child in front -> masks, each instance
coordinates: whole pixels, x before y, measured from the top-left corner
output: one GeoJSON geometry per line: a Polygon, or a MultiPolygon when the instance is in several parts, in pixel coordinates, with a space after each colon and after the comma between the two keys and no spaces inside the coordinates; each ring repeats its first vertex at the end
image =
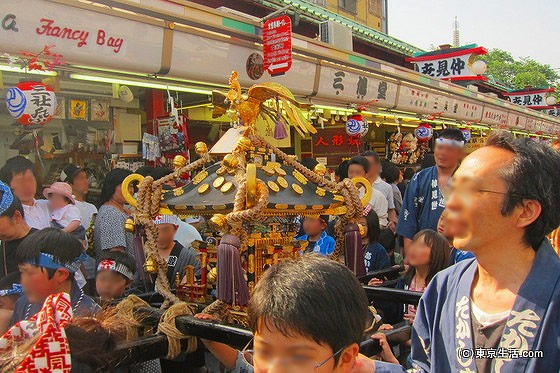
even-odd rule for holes
{"type": "MultiPolygon", "coordinates": [[[[343,373],[373,371],[373,362],[359,354],[359,344],[363,337],[369,315],[367,298],[361,285],[349,269],[339,263],[315,254],[306,254],[301,259],[284,261],[267,269],[255,288],[249,303],[249,324],[254,334],[253,345],[254,351],[238,351],[224,344],[209,341],[205,341],[206,346],[222,363],[234,373],[269,372],[280,370],[284,372],[313,372],[324,373],[328,372],[343,373]]],[[[198,318],[207,318],[202,315],[197,315],[198,318]]]]}
{"type": "Polygon", "coordinates": [[[134,258],[128,253],[116,251],[109,251],[104,252],[98,265],[95,279],[96,281],[96,290],[102,304],[107,303],[115,299],[123,297],[127,288],[132,284],[136,270],[136,264],[134,258]]]}
{"type": "Polygon", "coordinates": [[[333,253],[336,243],[334,239],[327,234],[326,230],[328,226],[328,222],[329,218],[328,215],[319,215],[321,216],[309,217],[305,217],[303,224],[303,229],[305,234],[297,238],[299,240],[308,241],[308,245],[304,253],[309,253],[311,252],[323,255],[329,255],[333,253]]]}
{"type": "Polygon", "coordinates": [[[49,207],[51,211],[51,215],[52,225],[57,228],[61,229],[65,232],[70,233],[80,240],[85,241],[85,230],[81,223],[81,215],[79,210],[76,206],[76,202],[72,194],[72,188],[68,183],[62,182],[55,182],[49,187],[44,189],[43,194],[48,200],[49,207]]]}
{"type": "Polygon", "coordinates": [[[45,300],[49,295],[64,292],[70,295],[74,315],[85,315],[94,313],[99,310],[99,306],[80,289],[74,277],[86,255],[83,251],[83,246],[75,237],[57,228],[46,228],[29,236],[23,240],[18,249],[16,258],[21,276],[21,284],[25,295],[20,297],[16,303],[11,323],[12,326],[17,322],[31,317],[40,310],[45,300]]]}

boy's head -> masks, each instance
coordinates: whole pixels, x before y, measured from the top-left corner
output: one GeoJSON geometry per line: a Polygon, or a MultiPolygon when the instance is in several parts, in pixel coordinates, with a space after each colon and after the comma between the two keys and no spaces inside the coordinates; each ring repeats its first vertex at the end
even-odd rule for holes
{"type": "Polygon", "coordinates": [[[56,228],[45,228],[26,237],[19,246],[16,255],[17,262],[21,273],[21,283],[28,300],[32,303],[43,302],[48,295],[64,291],[68,292],[75,273],[79,270],[81,262],[84,258],[83,247],[80,241],[68,233],[56,228]]]}
{"type": "Polygon", "coordinates": [[[8,241],[21,238],[21,227],[25,224],[23,207],[19,199],[13,195],[9,187],[0,181],[0,240],[8,241]]]}
{"type": "Polygon", "coordinates": [[[362,287],[349,269],[337,262],[315,254],[306,254],[301,259],[284,261],[269,268],[258,283],[249,302],[249,323],[254,335],[254,355],[253,360],[255,372],[260,373],[271,371],[282,361],[286,372],[349,372],[353,366],[366,325],[368,314],[368,302],[362,287]]]}
{"type": "Polygon", "coordinates": [[[0,309],[14,310],[16,302],[23,293],[23,290],[20,284],[20,272],[12,272],[0,280],[0,309]]]}
{"type": "Polygon", "coordinates": [[[310,237],[319,235],[327,228],[328,224],[328,219],[329,221],[328,215],[321,215],[318,216],[305,217],[303,224],[304,233],[310,237]]]}
{"type": "Polygon", "coordinates": [[[136,264],[134,259],[129,253],[114,251],[108,251],[103,254],[97,267],[96,278],[96,290],[102,300],[110,300],[124,296],[125,289],[132,283],[136,269],[136,264]]]}
{"type": "Polygon", "coordinates": [[[356,156],[351,159],[348,164],[348,177],[351,179],[355,177],[366,177],[369,171],[370,166],[368,161],[366,157],[360,156],[356,156]]]}
{"type": "Polygon", "coordinates": [[[158,236],[156,242],[158,249],[167,249],[171,247],[174,243],[174,238],[177,231],[179,222],[177,216],[173,215],[159,215],[154,218],[154,223],[156,224],[158,231],[158,236]]]}
{"type": "Polygon", "coordinates": [[[7,160],[5,165],[0,170],[0,179],[12,188],[16,196],[24,203],[31,203],[33,200],[37,192],[37,180],[34,171],[34,164],[23,156],[16,156],[7,160]]]}

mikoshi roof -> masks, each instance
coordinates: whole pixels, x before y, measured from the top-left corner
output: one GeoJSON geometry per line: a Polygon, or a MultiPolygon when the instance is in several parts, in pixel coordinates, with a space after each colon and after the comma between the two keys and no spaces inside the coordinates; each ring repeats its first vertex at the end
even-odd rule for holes
{"type": "MultiPolygon", "coordinates": [[[[314,214],[327,213],[332,214],[336,213],[336,209],[343,205],[343,196],[330,191],[308,179],[294,168],[283,163],[269,162],[265,165],[256,169],[256,178],[263,181],[269,190],[269,196],[267,206],[263,213],[273,215],[289,213],[298,214],[314,214]]],[[[235,194],[239,185],[237,177],[220,163],[216,163],[201,171],[193,177],[192,182],[182,187],[166,191],[163,196],[161,205],[180,215],[211,215],[218,212],[223,213],[233,210],[235,194]]],[[[245,177],[251,177],[248,172],[245,177]]]]}

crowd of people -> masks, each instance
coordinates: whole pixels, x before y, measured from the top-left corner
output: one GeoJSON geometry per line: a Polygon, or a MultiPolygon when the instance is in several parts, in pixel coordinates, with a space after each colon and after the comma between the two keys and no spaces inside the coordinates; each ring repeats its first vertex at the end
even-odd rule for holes
{"type": "MultiPolygon", "coordinates": [[[[369,303],[357,278],[343,265],[327,259],[335,250],[334,227],[337,218],[325,215],[302,218],[298,239],[305,241],[301,259],[285,261],[266,270],[250,298],[249,323],[254,334],[253,349],[240,351],[216,342],[203,341],[222,367],[237,372],[266,372],[280,364],[288,372],[399,372],[409,369],[442,372],[469,371],[557,371],[560,367],[558,339],[560,335],[560,261],[545,236],[560,225],[560,152],[529,139],[516,139],[501,131],[492,136],[486,146],[465,158],[463,132],[446,128],[435,141],[434,164],[418,170],[383,162],[376,152],[369,151],[341,163],[334,172],[335,181],[362,176],[372,184],[372,195],[358,222],[367,274],[393,267],[397,277],[373,276],[368,285],[390,287],[424,293],[418,306],[387,302],[369,303]],[[359,354],[359,343],[363,340],[365,325],[371,324],[369,306],[374,306],[382,319],[381,332],[401,322],[412,325],[411,339],[392,348],[382,332],[370,337],[379,341],[383,351],[374,361],[359,354]],[[511,357],[515,351],[542,352],[542,356],[511,357]],[[508,351],[506,355],[489,355],[502,348],[508,351]]],[[[0,170],[0,329],[3,333],[19,321],[34,317],[50,294],[69,293],[74,315],[89,315],[127,294],[155,291],[153,278],[145,272],[141,233],[127,232],[124,224],[132,212],[120,188],[130,171],[115,168],[106,175],[97,207],[87,201],[89,187],[87,170],[71,164],[65,166],[56,182],[40,191],[33,162],[19,156],[9,159],[0,170]]],[[[185,274],[184,267],[191,264],[199,276],[201,268],[191,242],[203,239],[197,228],[200,219],[184,221],[173,215],[157,215],[154,220],[158,230],[157,249],[168,265],[167,276],[172,288],[185,274]]],[[[130,371],[181,371],[181,363],[172,364],[162,359],[135,365],[130,371]]],[[[137,172],[158,179],[172,172],[162,167],[143,167],[137,172]]],[[[198,314],[200,319],[211,319],[210,315],[198,314]]],[[[306,160],[312,170],[314,161],[306,160]]]]}

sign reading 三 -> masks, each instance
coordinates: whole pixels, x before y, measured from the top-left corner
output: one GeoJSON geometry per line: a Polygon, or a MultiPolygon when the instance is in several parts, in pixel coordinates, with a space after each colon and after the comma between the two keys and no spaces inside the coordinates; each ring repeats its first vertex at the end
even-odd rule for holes
{"type": "Polygon", "coordinates": [[[263,28],[263,42],[264,64],[264,69],[268,71],[273,76],[283,74],[289,70],[292,64],[292,33],[291,20],[289,16],[284,15],[282,16],[273,18],[265,22],[263,28]]]}

